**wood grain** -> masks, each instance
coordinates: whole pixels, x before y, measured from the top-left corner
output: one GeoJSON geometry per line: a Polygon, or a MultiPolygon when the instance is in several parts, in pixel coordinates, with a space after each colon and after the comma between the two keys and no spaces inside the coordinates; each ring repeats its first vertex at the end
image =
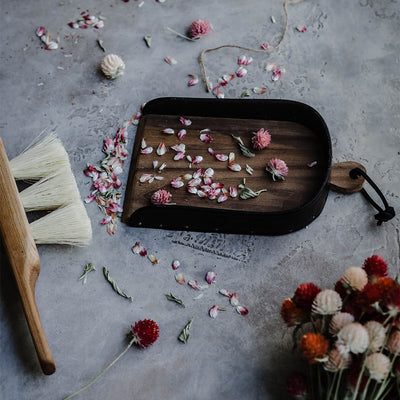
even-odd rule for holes
{"type": "Polygon", "coordinates": [[[28,324],[36,350],[42,369],[45,374],[49,375],[55,372],[55,365],[41,322],[35,299],[35,286],[40,270],[40,261],[36,246],[34,242],[24,210],[19,198],[17,186],[9,168],[9,163],[3,143],[0,138],[0,216],[0,229],[5,249],[14,274],[28,324]]]}
{"type": "Polygon", "coordinates": [[[186,205],[211,209],[250,211],[264,213],[290,210],[301,206],[313,199],[320,189],[329,168],[323,141],[318,133],[299,123],[293,122],[256,119],[224,118],[185,116],[193,122],[190,126],[184,127],[176,115],[158,115],[148,114],[143,117],[136,135],[134,150],[124,207],[125,218],[139,209],[150,205],[151,195],[158,189],[168,190],[172,195],[172,202],[178,205],[186,205]],[[253,199],[245,200],[238,198],[230,198],[222,203],[187,193],[186,186],[179,189],[171,188],[170,181],[184,173],[192,173],[198,169],[213,168],[215,172],[213,180],[224,184],[225,188],[239,185],[245,177],[247,186],[253,190],[267,189],[268,191],[253,199]],[[287,162],[289,173],[285,181],[274,182],[264,169],[271,158],[279,158],[287,162]],[[252,133],[261,128],[268,129],[272,138],[269,148],[259,151],[253,151],[251,143],[252,133]],[[172,161],[176,152],[170,147],[180,143],[186,144],[186,154],[191,156],[202,155],[204,160],[198,165],[190,168],[188,160],[172,161]],[[224,154],[235,153],[235,162],[241,165],[242,169],[239,173],[227,169],[227,162],[220,162],[207,152],[209,146],[216,152],[224,154]],[[164,162],[168,165],[160,175],[165,179],[160,181],[156,180],[151,183],[140,183],[139,179],[144,173],[158,174],[152,164],[155,159],[160,165],[164,162]],[[252,159],[242,156],[236,141],[230,135],[240,136],[246,146],[256,154],[252,159]],[[209,133],[213,139],[211,143],[204,143],[198,138],[202,129],[210,129],[209,133]],[[154,148],[153,153],[146,155],[140,153],[142,137],[148,145],[154,148]],[[165,143],[168,151],[164,156],[158,156],[155,151],[161,142],[165,143]],[[179,140],[176,134],[180,129],[186,129],[187,134],[183,141],[179,140]],[[161,132],[166,128],[173,128],[175,135],[168,135],[161,132]],[[249,175],[245,170],[246,163],[254,169],[253,175],[249,175]],[[315,161],[316,165],[312,167],[308,165],[315,161]]]}

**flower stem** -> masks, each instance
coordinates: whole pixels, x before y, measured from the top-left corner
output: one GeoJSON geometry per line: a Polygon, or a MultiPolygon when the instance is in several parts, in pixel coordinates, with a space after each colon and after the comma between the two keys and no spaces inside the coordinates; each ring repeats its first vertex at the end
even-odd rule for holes
{"type": "Polygon", "coordinates": [[[106,372],[127,352],[133,344],[136,339],[137,338],[133,338],[129,343],[126,349],[115,359],[99,374],[91,381],[88,384],[77,391],[64,398],[63,400],[67,400],[70,399],[88,388],[93,384],[106,372]]]}
{"type": "Polygon", "coordinates": [[[338,399],[338,395],[340,386],[340,382],[342,377],[343,371],[343,369],[341,369],[339,373],[339,376],[337,381],[335,393],[334,400],[337,400],[338,399]]]}
{"type": "Polygon", "coordinates": [[[329,391],[328,391],[326,399],[329,400],[331,399],[332,392],[335,385],[336,379],[338,376],[338,372],[336,371],[333,375],[333,379],[330,383],[329,387],[329,391]]]}

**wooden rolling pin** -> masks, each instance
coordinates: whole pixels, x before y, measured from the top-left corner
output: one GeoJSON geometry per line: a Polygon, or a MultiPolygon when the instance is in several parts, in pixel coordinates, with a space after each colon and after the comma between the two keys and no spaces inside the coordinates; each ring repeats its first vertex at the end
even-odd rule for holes
{"type": "Polygon", "coordinates": [[[23,206],[19,198],[17,186],[10,169],[9,163],[3,143],[0,138],[0,229],[4,244],[16,281],[21,298],[26,318],[36,350],[42,370],[45,374],[49,375],[55,373],[56,367],[41,322],[35,298],[35,286],[40,270],[40,263],[39,256],[29,225],[23,206]]]}

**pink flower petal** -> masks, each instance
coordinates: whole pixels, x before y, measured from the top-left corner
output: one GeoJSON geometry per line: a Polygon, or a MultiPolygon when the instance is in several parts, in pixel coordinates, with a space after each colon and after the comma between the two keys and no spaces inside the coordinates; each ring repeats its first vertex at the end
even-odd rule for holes
{"type": "Polygon", "coordinates": [[[180,179],[182,178],[176,178],[171,181],[171,186],[174,188],[179,188],[184,186],[184,182],[180,179]]]}
{"type": "Polygon", "coordinates": [[[272,62],[268,62],[265,67],[265,70],[268,72],[272,72],[276,70],[277,68],[277,64],[272,62]]]}
{"type": "Polygon", "coordinates": [[[228,297],[229,299],[231,296],[231,295],[229,291],[225,289],[220,289],[219,292],[221,294],[224,296],[228,297]]]}
{"type": "Polygon", "coordinates": [[[238,68],[236,72],[236,76],[240,78],[246,76],[247,74],[247,69],[242,66],[238,68]]]}
{"type": "Polygon", "coordinates": [[[216,155],[215,151],[211,148],[208,148],[209,155],[210,154],[214,156],[216,155]]]}
{"type": "Polygon", "coordinates": [[[232,186],[229,188],[229,192],[230,196],[234,198],[237,197],[238,193],[238,191],[236,187],[234,186],[232,186]]]}
{"type": "Polygon", "coordinates": [[[173,270],[177,270],[180,266],[180,262],[178,260],[174,260],[172,263],[172,266],[173,270]]]}
{"type": "Polygon", "coordinates": [[[172,146],[171,147],[174,151],[178,152],[185,153],[186,149],[186,145],[182,143],[180,143],[180,144],[172,146]]]}
{"type": "Polygon", "coordinates": [[[195,179],[200,178],[202,175],[203,174],[202,169],[199,169],[194,172],[192,177],[195,179]]]}
{"type": "Polygon", "coordinates": [[[266,43],[262,43],[264,44],[261,44],[261,48],[265,50],[268,50],[269,46],[270,45],[266,43]]]}
{"type": "Polygon", "coordinates": [[[153,152],[153,148],[152,147],[148,147],[146,148],[141,150],[140,152],[145,155],[150,154],[153,152]]]}
{"type": "Polygon", "coordinates": [[[173,159],[176,161],[183,160],[181,159],[185,158],[185,153],[182,152],[178,152],[174,157],[173,159]]]}
{"type": "Polygon", "coordinates": [[[177,134],[178,137],[180,140],[184,140],[182,139],[186,136],[187,132],[185,129],[180,130],[177,134]]]}
{"type": "Polygon", "coordinates": [[[165,145],[164,143],[160,143],[157,148],[156,153],[160,156],[164,155],[165,154],[167,150],[165,145]]]}
{"type": "Polygon", "coordinates": [[[303,33],[307,31],[307,28],[305,26],[299,25],[297,27],[296,25],[296,30],[303,33]]]}
{"type": "Polygon", "coordinates": [[[189,280],[188,283],[188,285],[192,288],[196,290],[199,290],[199,283],[195,280],[189,280]]]}
{"type": "Polygon", "coordinates": [[[158,259],[156,258],[157,257],[151,254],[150,254],[147,256],[148,258],[152,263],[153,264],[158,264],[158,259]]]}
{"type": "Polygon", "coordinates": [[[231,170],[235,172],[237,172],[241,171],[241,166],[238,164],[230,164],[229,163],[228,168],[231,170]]]}
{"type": "Polygon", "coordinates": [[[219,307],[215,305],[209,309],[209,316],[214,319],[218,316],[219,312],[219,307]]]}
{"type": "Polygon", "coordinates": [[[177,60],[172,57],[168,56],[164,58],[164,60],[167,64],[172,65],[173,65],[177,64],[177,60]]]}
{"type": "Polygon", "coordinates": [[[280,69],[278,69],[274,71],[271,78],[273,82],[274,81],[277,81],[281,79],[281,75],[282,73],[280,69]]]}
{"type": "Polygon", "coordinates": [[[140,178],[139,177],[139,182],[143,183],[148,181],[154,176],[151,174],[142,174],[140,178]]]}
{"type": "Polygon", "coordinates": [[[198,155],[196,156],[195,157],[192,162],[194,166],[195,165],[196,165],[203,161],[203,157],[198,155]]]}
{"type": "Polygon", "coordinates": [[[239,305],[236,307],[236,311],[241,315],[247,315],[249,311],[248,310],[246,307],[239,305]]]}
{"type": "Polygon", "coordinates": [[[165,128],[167,129],[163,129],[162,132],[163,133],[171,135],[174,134],[174,130],[170,128],[165,128]]]}
{"type": "Polygon", "coordinates": [[[188,82],[188,85],[189,87],[194,86],[198,84],[199,80],[197,76],[192,74],[187,75],[191,78],[188,82]]]}
{"type": "Polygon", "coordinates": [[[193,122],[189,119],[185,119],[184,117],[180,117],[180,122],[185,126],[190,126],[192,123],[193,122]]]}
{"type": "Polygon", "coordinates": [[[239,305],[239,301],[238,297],[236,293],[233,293],[230,298],[230,304],[235,307],[237,307],[239,305]]]}
{"type": "Polygon", "coordinates": [[[45,33],[45,28],[42,26],[38,28],[37,27],[36,34],[38,37],[42,37],[45,33]]]}
{"type": "Polygon", "coordinates": [[[224,154],[216,154],[215,156],[218,161],[224,162],[228,160],[228,156],[224,154]]]}
{"type": "Polygon", "coordinates": [[[213,271],[209,271],[209,273],[208,271],[205,278],[208,284],[210,284],[215,283],[216,277],[217,274],[213,271]]]}
{"type": "Polygon", "coordinates": [[[185,282],[185,278],[183,274],[181,273],[177,273],[176,275],[175,273],[175,278],[176,282],[178,282],[180,284],[184,284],[185,282]]]}
{"type": "Polygon", "coordinates": [[[226,201],[228,198],[229,197],[225,194],[223,194],[219,196],[217,200],[218,204],[219,203],[226,201]]]}
{"type": "Polygon", "coordinates": [[[204,134],[204,133],[200,135],[200,140],[203,142],[210,142],[212,141],[212,137],[208,134],[204,134]]]}

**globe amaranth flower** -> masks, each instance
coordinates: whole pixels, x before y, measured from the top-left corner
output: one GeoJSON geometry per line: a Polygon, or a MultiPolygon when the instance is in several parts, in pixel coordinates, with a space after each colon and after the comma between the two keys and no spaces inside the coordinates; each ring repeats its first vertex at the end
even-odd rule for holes
{"type": "Polygon", "coordinates": [[[170,201],[171,195],[168,191],[161,189],[153,193],[153,194],[151,197],[151,203],[157,205],[161,205],[168,204],[170,201]]]}
{"type": "Polygon", "coordinates": [[[336,335],[344,326],[354,322],[354,317],[352,314],[345,312],[340,312],[336,314],[332,317],[332,318],[329,325],[329,331],[332,335],[336,335]]]}
{"type": "Polygon", "coordinates": [[[330,372],[336,372],[348,368],[351,362],[352,358],[350,353],[343,353],[343,354],[336,348],[334,348],[329,351],[328,356],[328,360],[324,365],[324,369],[330,372]]]}
{"type": "Polygon", "coordinates": [[[370,320],[363,326],[367,329],[369,337],[369,345],[368,350],[372,352],[375,352],[379,350],[383,346],[386,336],[386,328],[380,323],[376,321],[372,320],[370,320]]]}
{"type": "Polygon", "coordinates": [[[265,148],[270,144],[271,140],[271,136],[268,130],[264,130],[264,128],[262,128],[256,132],[253,132],[252,142],[253,146],[256,150],[261,150],[265,148]]]}
{"type": "Polygon", "coordinates": [[[209,35],[213,29],[211,24],[207,20],[201,19],[196,19],[198,20],[193,21],[189,28],[188,29],[187,33],[190,39],[199,39],[202,37],[209,35]]]}
{"type": "Polygon", "coordinates": [[[378,278],[375,282],[376,287],[379,289],[381,297],[385,296],[388,293],[397,286],[397,285],[396,281],[392,278],[388,277],[380,277],[382,278],[378,278]]]}
{"type": "Polygon", "coordinates": [[[342,282],[350,288],[355,291],[359,291],[363,289],[368,282],[368,278],[367,274],[365,270],[359,267],[349,267],[345,272],[342,278],[342,282]]]}
{"type": "Polygon", "coordinates": [[[381,299],[381,293],[378,287],[375,283],[368,283],[360,292],[359,291],[355,300],[358,306],[365,312],[370,314],[376,311],[372,305],[377,302],[381,299]]]}
{"type": "Polygon", "coordinates": [[[293,371],[287,378],[286,383],[286,388],[287,392],[290,397],[295,399],[299,399],[306,395],[307,393],[307,380],[306,376],[302,373],[297,371],[293,371]]]}
{"type": "Polygon", "coordinates": [[[343,353],[350,351],[355,354],[363,353],[367,350],[369,343],[369,337],[367,329],[359,323],[354,322],[346,325],[339,331],[338,335],[338,339],[336,343],[336,347],[343,353]]]}
{"type": "Polygon", "coordinates": [[[143,348],[147,347],[155,342],[159,336],[159,328],[157,324],[152,320],[146,319],[137,322],[131,326],[131,331],[129,335],[135,345],[143,348]]]}
{"type": "Polygon", "coordinates": [[[388,273],[388,266],[384,259],[380,256],[376,255],[373,255],[365,260],[363,268],[364,268],[368,276],[368,278],[370,282],[374,282],[377,278],[382,277],[386,277],[388,273]]]}
{"type": "Polygon", "coordinates": [[[293,299],[294,303],[300,308],[306,312],[311,312],[312,305],[314,300],[316,296],[321,290],[319,287],[312,283],[304,283],[299,285],[295,292],[293,299]]]}
{"type": "Polygon", "coordinates": [[[314,300],[312,307],[312,311],[317,314],[324,315],[332,315],[336,313],[341,310],[342,304],[342,300],[339,294],[335,290],[326,289],[317,294],[314,300]]]}
{"type": "Polygon", "coordinates": [[[325,357],[329,346],[329,342],[322,334],[318,333],[307,333],[301,338],[300,345],[300,349],[303,356],[310,364],[314,364],[325,357]]]}
{"type": "Polygon", "coordinates": [[[365,365],[369,373],[371,379],[375,380],[379,382],[383,381],[388,375],[390,371],[390,365],[391,363],[389,358],[385,354],[381,353],[372,353],[366,357],[365,361],[365,365]]]}
{"type": "Polygon", "coordinates": [[[397,356],[400,354],[400,331],[396,329],[392,331],[390,335],[386,344],[386,348],[387,348],[389,352],[397,356]]]}
{"type": "Polygon", "coordinates": [[[288,327],[297,326],[295,325],[300,325],[308,320],[306,312],[302,309],[296,306],[292,299],[289,298],[284,300],[281,307],[281,317],[288,327]]]}
{"type": "Polygon", "coordinates": [[[392,289],[389,292],[385,297],[384,304],[385,302],[385,307],[388,311],[390,315],[394,317],[398,315],[400,312],[400,286],[397,286],[392,289]]]}
{"type": "Polygon", "coordinates": [[[288,168],[286,164],[283,160],[276,158],[274,158],[269,161],[266,167],[266,171],[270,173],[272,176],[273,181],[280,180],[285,180],[285,178],[288,174],[289,169],[288,168]]]}

